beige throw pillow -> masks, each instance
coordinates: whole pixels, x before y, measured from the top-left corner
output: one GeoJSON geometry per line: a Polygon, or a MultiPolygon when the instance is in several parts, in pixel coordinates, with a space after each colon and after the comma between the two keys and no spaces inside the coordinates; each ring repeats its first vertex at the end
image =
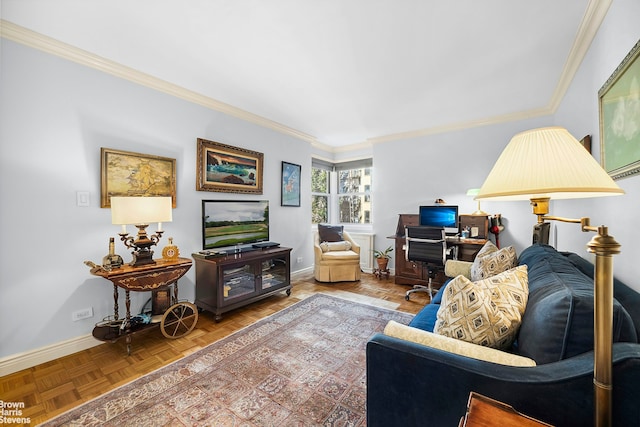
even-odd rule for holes
{"type": "Polygon", "coordinates": [[[463,276],[456,277],[448,284],[443,294],[441,306],[438,310],[434,329],[435,333],[492,348],[507,349],[511,347],[519,329],[528,298],[528,282],[527,265],[522,265],[481,281],[473,282],[463,276]]]}
{"type": "Polygon", "coordinates": [[[341,241],[339,242],[324,242],[320,243],[320,247],[323,252],[338,251],[345,251],[350,250],[352,246],[350,241],[341,241]]]}
{"type": "Polygon", "coordinates": [[[528,358],[462,341],[451,338],[401,324],[390,320],[384,330],[384,334],[390,336],[413,342],[441,350],[480,360],[504,365],[517,366],[536,366],[536,362],[528,358]]]}
{"type": "MultiPolygon", "coordinates": [[[[517,258],[515,248],[511,246],[502,249],[498,249],[493,245],[494,250],[482,252],[482,249],[476,257],[471,267],[471,280],[476,281],[490,277],[505,271],[516,266],[517,264],[517,258]]],[[[483,249],[487,246],[486,244],[483,249]]]]}

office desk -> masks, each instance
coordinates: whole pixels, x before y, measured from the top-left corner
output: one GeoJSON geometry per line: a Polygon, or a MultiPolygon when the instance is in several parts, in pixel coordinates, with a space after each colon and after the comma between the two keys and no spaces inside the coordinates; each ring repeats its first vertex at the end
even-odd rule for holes
{"type": "Polygon", "coordinates": [[[473,238],[447,237],[446,242],[448,247],[453,247],[454,251],[453,258],[459,260],[472,262],[481,248],[487,241],[487,239],[473,238]]]}
{"type": "MultiPolygon", "coordinates": [[[[417,214],[400,214],[395,235],[387,237],[395,241],[394,284],[413,285],[426,285],[428,282],[428,275],[427,270],[423,264],[411,261],[407,261],[405,257],[405,248],[406,240],[404,235],[406,226],[417,226],[419,222],[417,214]]],[[[454,251],[457,255],[457,259],[467,261],[473,261],[476,255],[486,242],[486,239],[471,238],[463,239],[456,237],[447,237],[447,244],[454,247],[454,251]]],[[[434,280],[434,283],[441,284],[447,279],[441,271],[434,280]]],[[[472,217],[473,220],[482,217],[472,217]]],[[[485,236],[489,234],[485,232],[485,236]]]]}

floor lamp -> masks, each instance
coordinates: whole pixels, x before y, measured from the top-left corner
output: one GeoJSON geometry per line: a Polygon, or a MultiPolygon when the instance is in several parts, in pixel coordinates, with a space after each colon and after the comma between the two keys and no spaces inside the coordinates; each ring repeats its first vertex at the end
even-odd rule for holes
{"type": "Polygon", "coordinates": [[[475,199],[480,200],[529,200],[537,217],[537,227],[549,220],[581,224],[581,231],[597,233],[587,245],[588,251],[595,254],[594,287],[594,382],[595,426],[610,426],[612,421],[612,336],[613,314],[613,255],[620,253],[620,246],[608,232],[607,226],[592,227],[589,218],[574,219],[549,216],[549,200],[554,199],[585,198],[625,194],[591,155],[566,129],[559,127],[550,127],[526,131],[515,135],[500,156],[485,181],[475,199]]]}

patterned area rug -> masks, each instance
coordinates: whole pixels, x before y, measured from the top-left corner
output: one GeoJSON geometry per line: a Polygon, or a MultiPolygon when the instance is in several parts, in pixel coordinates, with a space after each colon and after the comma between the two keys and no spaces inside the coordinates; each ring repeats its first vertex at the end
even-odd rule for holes
{"type": "Polygon", "coordinates": [[[374,333],[382,331],[389,320],[407,324],[412,315],[358,303],[318,293],[197,352],[59,416],[42,425],[173,426],[333,426],[360,426],[366,424],[365,408],[366,396],[365,347],[368,340],[374,333]]]}

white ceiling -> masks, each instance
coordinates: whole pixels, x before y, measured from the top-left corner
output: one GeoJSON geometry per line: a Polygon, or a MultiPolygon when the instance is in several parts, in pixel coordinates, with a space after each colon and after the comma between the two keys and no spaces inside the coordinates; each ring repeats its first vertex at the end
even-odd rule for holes
{"type": "Polygon", "coordinates": [[[241,0],[0,0],[2,19],[249,113],[301,134],[304,139],[339,148],[421,134],[552,113],[571,80],[609,6],[610,1],[583,0],[241,0]]]}

